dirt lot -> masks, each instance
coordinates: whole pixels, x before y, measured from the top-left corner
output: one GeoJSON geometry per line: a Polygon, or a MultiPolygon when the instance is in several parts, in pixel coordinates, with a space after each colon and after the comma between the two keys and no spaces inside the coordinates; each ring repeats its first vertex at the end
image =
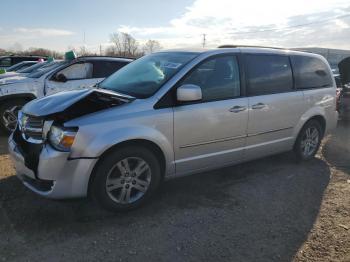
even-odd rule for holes
{"type": "Polygon", "coordinates": [[[267,158],[233,167],[166,182],[153,201],[143,208],[124,214],[112,214],[101,210],[88,200],[52,201],[41,198],[26,190],[14,176],[14,172],[6,152],[6,138],[0,138],[0,261],[104,261],[302,261],[350,261],[350,128],[341,123],[333,135],[327,138],[317,158],[309,162],[300,164],[296,163],[290,153],[267,158]]]}

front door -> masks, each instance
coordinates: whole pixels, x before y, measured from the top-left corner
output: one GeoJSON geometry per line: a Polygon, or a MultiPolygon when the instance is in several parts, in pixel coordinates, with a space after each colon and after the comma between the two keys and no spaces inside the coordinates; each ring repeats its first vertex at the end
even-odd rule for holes
{"type": "Polygon", "coordinates": [[[103,78],[93,78],[93,64],[89,62],[78,62],[67,67],[57,72],[52,76],[45,80],[45,87],[46,95],[48,95],[59,92],[84,88],[88,88],[99,82],[103,80],[103,78]]]}
{"type": "Polygon", "coordinates": [[[236,55],[225,55],[210,58],[201,63],[184,78],[178,86],[185,84],[192,84],[200,86],[202,90],[202,99],[200,102],[185,104],[174,107],[174,148],[177,174],[187,173],[237,162],[242,160],[243,156],[246,137],[246,132],[248,117],[248,99],[241,97],[240,78],[239,67],[236,55]]]}

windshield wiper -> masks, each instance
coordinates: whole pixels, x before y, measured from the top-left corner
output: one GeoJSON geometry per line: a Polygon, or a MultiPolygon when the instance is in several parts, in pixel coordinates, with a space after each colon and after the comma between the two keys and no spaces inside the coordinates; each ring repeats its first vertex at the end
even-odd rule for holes
{"type": "Polygon", "coordinates": [[[129,100],[129,101],[132,100],[137,99],[133,96],[132,96],[125,94],[114,91],[109,89],[103,88],[100,86],[97,87],[99,88],[95,88],[100,92],[104,92],[102,93],[110,94],[111,96],[115,96],[120,99],[120,98],[124,99],[122,98],[129,100]]]}

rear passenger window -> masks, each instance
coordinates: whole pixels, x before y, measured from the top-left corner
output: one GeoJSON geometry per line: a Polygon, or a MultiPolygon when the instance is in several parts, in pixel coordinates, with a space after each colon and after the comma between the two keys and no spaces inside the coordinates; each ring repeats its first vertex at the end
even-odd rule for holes
{"type": "Polygon", "coordinates": [[[329,71],[328,66],[321,60],[317,58],[304,56],[293,56],[291,57],[295,78],[296,88],[301,89],[317,88],[328,87],[333,85],[333,80],[329,71]]]}
{"type": "Polygon", "coordinates": [[[206,102],[211,101],[228,99],[238,97],[240,96],[240,83],[239,68],[237,60],[235,56],[219,56],[207,60],[198,66],[189,74],[184,79],[181,84],[191,84],[198,85],[202,90],[202,101],[206,102]]]}
{"type": "Polygon", "coordinates": [[[93,62],[94,66],[93,73],[93,78],[105,78],[109,76],[127,64],[126,62],[121,62],[103,61],[95,61],[93,62]]]}
{"type": "Polygon", "coordinates": [[[248,80],[248,95],[253,96],[272,94],[276,93],[291,92],[293,89],[293,77],[289,59],[287,56],[273,55],[246,55],[246,64],[248,80]]]}

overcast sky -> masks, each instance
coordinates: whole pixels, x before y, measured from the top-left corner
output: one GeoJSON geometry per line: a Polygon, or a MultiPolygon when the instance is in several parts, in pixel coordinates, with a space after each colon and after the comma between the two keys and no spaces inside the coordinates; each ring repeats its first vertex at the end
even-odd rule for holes
{"type": "Polygon", "coordinates": [[[203,38],[202,34],[206,34],[206,47],[213,47],[223,44],[238,44],[261,45],[288,47],[325,47],[345,49],[350,49],[350,1],[336,0],[293,0],[289,1],[277,0],[236,1],[230,0],[143,0],[101,0],[97,1],[79,0],[62,0],[58,1],[44,0],[26,1],[22,0],[12,0],[1,2],[0,29],[0,48],[17,48],[40,47],[64,51],[71,47],[78,47],[85,44],[90,50],[97,50],[100,44],[104,47],[108,45],[110,33],[119,31],[130,33],[141,43],[149,39],[158,40],[164,48],[201,47],[203,38]]]}

